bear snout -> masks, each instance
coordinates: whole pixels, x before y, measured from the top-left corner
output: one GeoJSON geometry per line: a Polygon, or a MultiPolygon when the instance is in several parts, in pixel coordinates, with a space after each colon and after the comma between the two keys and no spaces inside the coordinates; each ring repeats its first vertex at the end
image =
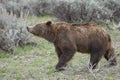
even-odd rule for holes
{"type": "Polygon", "coordinates": [[[28,32],[29,32],[29,27],[26,27],[28,32]]]}

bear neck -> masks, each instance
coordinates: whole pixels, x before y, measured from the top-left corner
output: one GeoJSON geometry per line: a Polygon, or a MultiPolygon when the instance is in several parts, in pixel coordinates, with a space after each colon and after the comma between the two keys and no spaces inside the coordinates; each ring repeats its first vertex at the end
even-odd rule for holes
{"type": "Polygon", "coordinates": [[[46,31],[43,37],[48,41],[54,43],[56,39],[56,35],[54,31],[50,30],[49,30],[47,31],[46,31]]]}

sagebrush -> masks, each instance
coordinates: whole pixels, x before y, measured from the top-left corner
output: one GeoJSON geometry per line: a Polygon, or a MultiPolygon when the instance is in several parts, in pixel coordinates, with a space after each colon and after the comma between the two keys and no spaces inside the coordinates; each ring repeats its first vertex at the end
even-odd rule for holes
{"type": "Polygon", "coordinates": [[[21,13],[26,14],[38,16],[48,15],[52,15],[58,18],[59,20],[69,22],[71,23],[76,22],[82,22],[80,21],[86,22],[87,20],[87,22],[91,21],[99,23],[103,23],[118,22],[120,21],[120,0],[5,0],[1,2],[3,5],[7,10],[10,14],[11,11],[19,17],[21,13]]]}
{"type": "Polygon", "coordinates": [[[59,2],[59,3],[55,8],[53,11],[54,11],[54,15],[59,19],[63,21],[69,22],[72,23],[78,21],[76,22],[84,21],[82,22],[87,22],[91,21],[99,23],[103,23],[118,22],[120,21],[120,15],[119,17],[120,11],[120,1],[118,0],[75,0],[73,1],[63,1],[59,2]]]}
{"type": "Polygon", "coordinates": [[[16,16],[11,13],[12,14],[7,13],[6,10],[2,10],[0,13],[0,43],[1,41],[0,45],[0,49],[7,51],[13,51],[16,46],[21,46],[27,44],[29,42],[30,42],[31,35],[27,32],[26,28],[28,25],[28,24],[25,20],[21,18],[17,18],[16,16]]]}

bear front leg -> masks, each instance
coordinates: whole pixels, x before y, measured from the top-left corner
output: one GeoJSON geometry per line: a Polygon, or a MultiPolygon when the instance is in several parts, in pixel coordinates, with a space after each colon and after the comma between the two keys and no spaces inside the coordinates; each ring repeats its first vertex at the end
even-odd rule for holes
{"type": "Polygon", "coordinates": [[[62,52],[59,47],[55,46],[56,54],[57,52],[58,59],[59,61],[61,54],[62,56],[62,52]]]}
{"type": "MultiPolygon", "coordinates": [[[[61,56],[62,54],[62,50],[61,52],[60,48],[55,46],[55,48],[58,58],[59,61],[61,56]]],[[[63,66],[66,67],[68,65],[66,64],[63,66]]]]}
{"type": "Polygon", "coordinates": [[[62,54],[60,57],[58,64],[56,66],[56,70],[59,71],[64,70],[64,68],[63,68],[67,63],[73,56],[75,54],[75,50],[72,49],[67,47],[64,47],[62,50],[63,53],[62,54]]]}

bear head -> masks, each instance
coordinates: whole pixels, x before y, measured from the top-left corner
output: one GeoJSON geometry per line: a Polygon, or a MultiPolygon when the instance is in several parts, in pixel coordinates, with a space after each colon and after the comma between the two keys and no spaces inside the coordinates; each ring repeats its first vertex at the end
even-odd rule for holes
{"type": "Polygon", "coordinates": [[[28,32],[29,32],[35,35],[35,36],[44,37],[45,34],[47,34],[45,33],[49,31],[52,23],[51,21],[47,21],[49,22],[37,24],[34,26],[27,27],[28,32]]]}
{"type": "Polygon", "coordinates": [[[54,42],[55,38],[55,33],[53,29],[54,25],[54,23],[53,25],[51,21],[48,21],[48,22],[37,24],[36,25],[31,27],[27,27],[28,32],[29,32],[36,36],[41,37],[51,42],[54,42]]]}

